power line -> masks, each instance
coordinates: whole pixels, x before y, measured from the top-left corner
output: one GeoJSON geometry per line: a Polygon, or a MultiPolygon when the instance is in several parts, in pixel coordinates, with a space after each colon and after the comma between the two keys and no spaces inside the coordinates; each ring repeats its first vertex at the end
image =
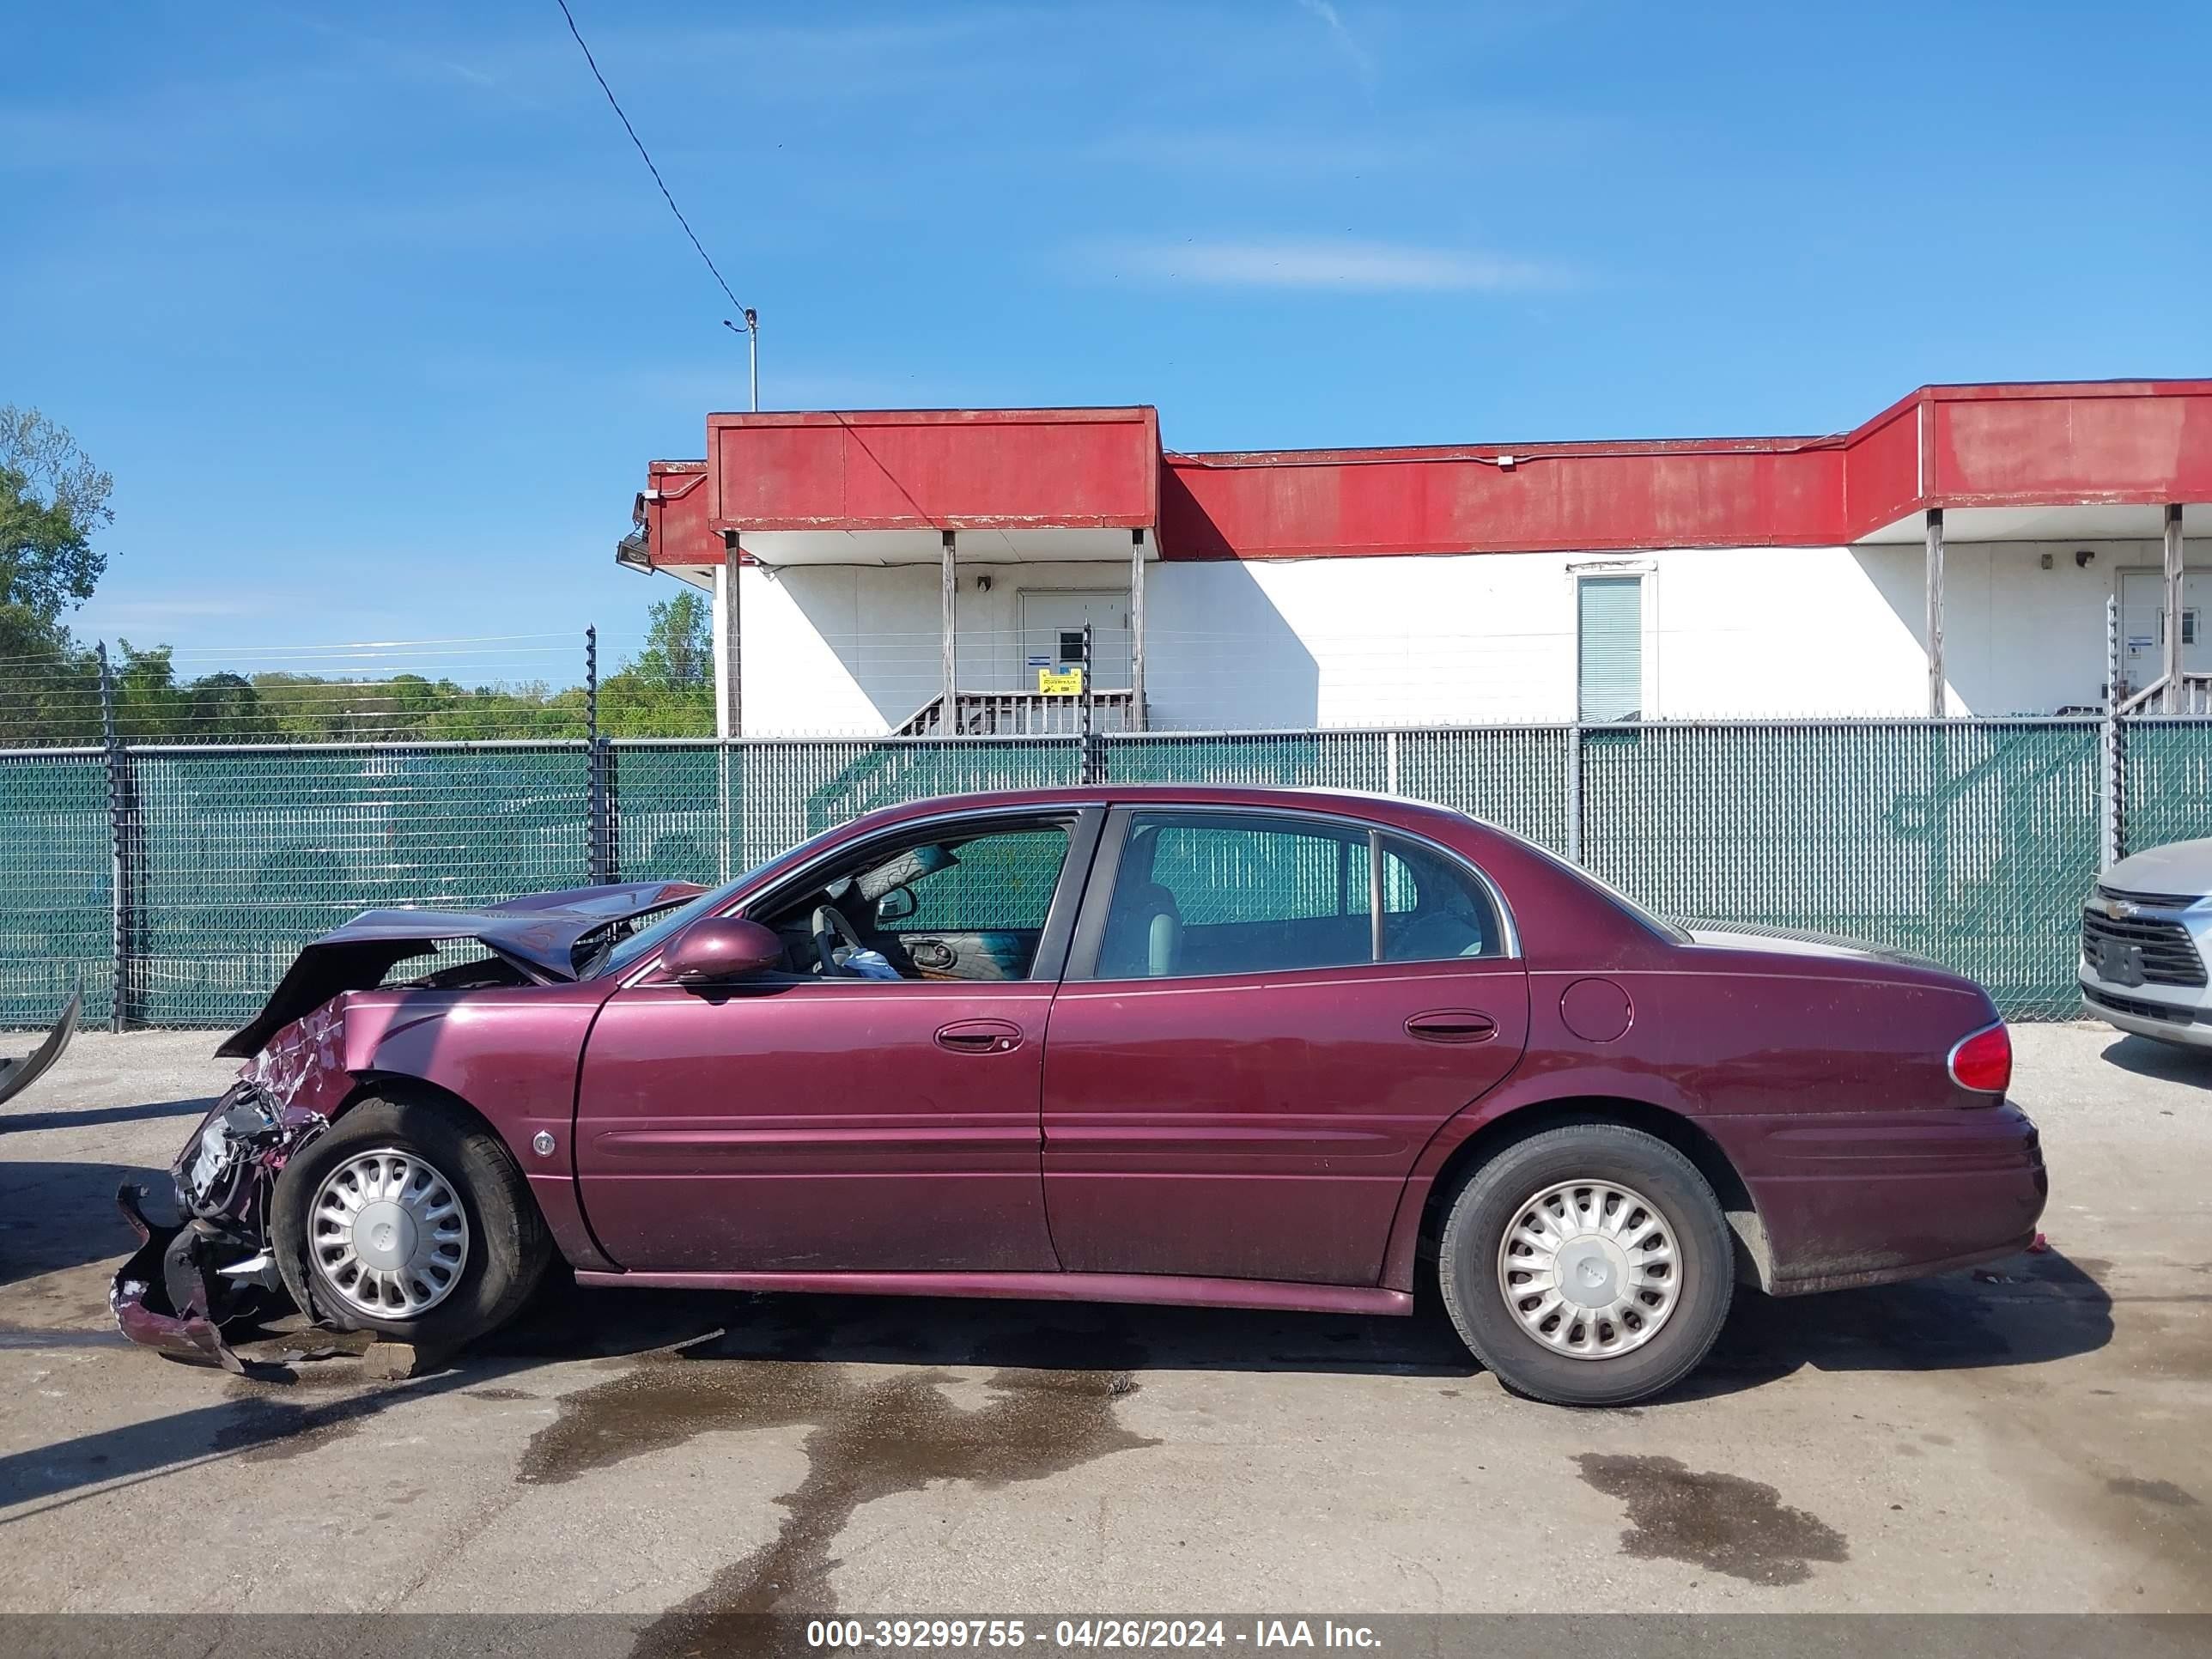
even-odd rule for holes
{"type": "Polygon", "coordinates": [[[654,179],[674,216],[732,305],[742,312],[744,308],[682,212],[649,154],[596,63],[591,50],[582,37],[566,0],[556,0],[596,80],[654,179]]]}

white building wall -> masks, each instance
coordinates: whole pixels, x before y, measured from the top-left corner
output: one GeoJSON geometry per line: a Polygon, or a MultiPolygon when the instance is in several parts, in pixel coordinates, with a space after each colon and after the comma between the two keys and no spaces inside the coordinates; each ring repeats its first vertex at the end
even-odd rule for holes
{"type": "MultiPolygon", "coordinates": [[[[1645,555],[1509,554],[1154,563],[1147,568],[1147,702],[1157,729],[1222,729],[1569,720],[1574,717],[1576,574],[1633,571],[1644,575],[1645,714],[1658,718],[1918,714],[1925,712],[1923,555],[1919,545],[1661,550],[1645,555]]],[[[888,732],[938,694],[941,681],[938,567],[745,568],[741,581],[745,726],[749,735],[888,732]]],[[[1953,544],[1947,550],[1946,661],[1952,713],[2045,713],[2100,700],[2104,677],[2105,604],[2122,568],[2158,567],[2156,543],[1953,544]]],[[[1009,689],[1024,684],[1018,596],[1025,589],[1126,591],[1126,565],[962,565],[958,605],[962,689],[1009,689]]]]}

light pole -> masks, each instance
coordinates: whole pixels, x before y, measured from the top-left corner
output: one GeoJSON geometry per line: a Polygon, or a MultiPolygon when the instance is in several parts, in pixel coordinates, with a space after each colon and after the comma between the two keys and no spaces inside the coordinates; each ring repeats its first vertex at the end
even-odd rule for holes
{"type": "MultiPolygon", "coordinates": [[[[714,629],[715,647],[717,737],[726,744],[741,735],[741,641],[738,601],[740,550],[736,532],[725,531],[725,561],[714,569],[714,629]]],[[[753,412],[758,412],[758,319],[756,308],[742,307],[743,325],[725,318],[724,326],[746,336],[748,343],[750,406],[753,412]]]]}
{"type": "Polygon", "coordinates": [[[753,412],[758,412],[758,327],[757,313],[755,308],[744,307],[742,312],[744,321],[742,325],[730,319],[724,319],[724,325],[735,332],[747,336],[749,357],[750,404],[753,412]]]}

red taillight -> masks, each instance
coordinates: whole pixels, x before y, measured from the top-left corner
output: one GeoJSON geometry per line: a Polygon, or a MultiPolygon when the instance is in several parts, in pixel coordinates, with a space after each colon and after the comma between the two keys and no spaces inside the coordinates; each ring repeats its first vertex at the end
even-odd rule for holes
{"type": "Polygon", "coordinates": [[[1995,1024],[1963,1039],[1949,1052],[1948,1068],[1953,1079],[1962,1087],[1978,1092],[2001,1096],[2008,1089],[2011,1077],[2012,1051],[2008,1033],[2003,1023],[1995,1024]]]}

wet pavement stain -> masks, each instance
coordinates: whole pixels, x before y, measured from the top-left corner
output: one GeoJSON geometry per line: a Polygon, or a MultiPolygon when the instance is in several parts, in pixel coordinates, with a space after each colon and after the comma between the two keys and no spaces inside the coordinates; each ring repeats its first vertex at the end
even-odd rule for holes
{"type": "Polygon", "coordinates": [[[2132,1498],[2164,1507],[2189,1509],[2202,1508],[2200,1501],[2192,1493],[2168,1480],[2118,1477],[2106,1480],[2107,1490],[2118,1496],[2132,1498]]]}
{"type": "Polygon", "coordinates": [[[1809,1579],[1814,1562],[1840,1563],[1850,1558],[1845,1537],[1808,1512],[1781,1504],[1776,1488],[1734,1475],[1690,1470],[1678,1460],[1667,1456],[1583,1454],[1577,1460],[1586,1484],[1627,1505],[1630,1529],[1622,1534],[1621,1552],[1634,1558],[1677,1559],[1755,1584],[1783,1587],[1809,1579]]]}
{"type": "Polygon", "coordinates": [[[1058,1474],[1115,1452],[1158,1443],[1119,1425],[1115,1404],[1137,1387],[1127,1372],[998,1369],[983,1380],[989,1397],[979,1410],[954,1406],[941,1388],[955,1378],[939,1369],[900,1370],[880,1377],[856,1376],[845,1366],[818,1362],[672,1358],[649,1359],[621,1376],[559,1400],[560,1416],[531,1440],[515,1478],[525,1484],[559,1484],[650,1451],[683,1445],[701,1433],[806,1425],[807,1474],[798,1487],[776,1499],[787,1516],[773,1540],[719,1571],[703,1591],[677,1606],[640,1634],[638,1659],[730,1650],[744,1632],[726,1621],[767,1612],[806,1619],[836,1611],[833,1545],[858,1509],[871,1500],[944,1480],[969,1480],[988,1488],[1058,1474]]]}
{"type": "Polygon", "coordinates": [[[354,1431],[364,1419],[382,1407],[376,1395],[362,1395],[309,1407],[264,1394],[246,1384],[234,1384],[230,1391],[231,1412],[215,1431],[210,1450],[235,1455],[246,1462],[282,1462],[309,1454],[354,1431]]]}

